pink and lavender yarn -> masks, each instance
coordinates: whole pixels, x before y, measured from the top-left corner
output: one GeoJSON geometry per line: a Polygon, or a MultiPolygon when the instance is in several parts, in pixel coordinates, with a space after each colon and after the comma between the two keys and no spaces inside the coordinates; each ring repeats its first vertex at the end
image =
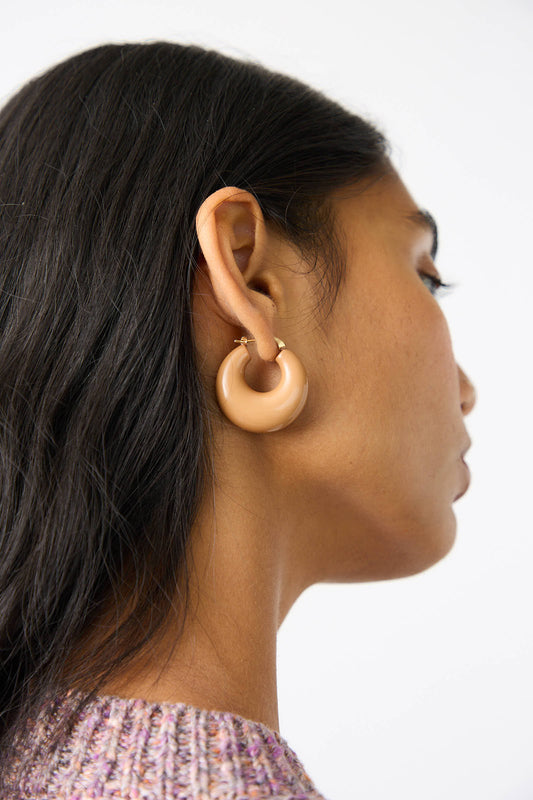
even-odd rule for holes
{"type": "Polygon", "coordinates": [[[39,758],[55,720],[78,698],[75,691],[56,699],[54,707],[42,709],[31,732],[32,766],[21,786],[17,788],[12,800],[181,800],[262,800],[267,797],[282,800],[324,800],[310,779],[298,757],[279,733],[262,724],[228,712],[203,710],[186,704],[154,703],[139,699],[125,699],[113,696],[97,696],[81,713],[71,733],[51,757],[39,758]]]}

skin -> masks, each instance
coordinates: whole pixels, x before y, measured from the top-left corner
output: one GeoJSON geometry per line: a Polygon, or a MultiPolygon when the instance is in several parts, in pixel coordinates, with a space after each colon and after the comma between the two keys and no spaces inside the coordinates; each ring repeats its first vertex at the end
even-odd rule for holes
{"type": "Polygon", "coordinates": [[[349,189],[332,195],[337,227],[343,236],[348,270],[330,317],[324,321],[316,311],[315,277],[296,249],[267,226],[254,196],[238,187],[226,187],[207,198],[197,214],[197,231],[202,252],[193,297],[194,326],[205,386],[214,399],[217,369],[242,335],[255,338],[245,377],[252,388],[263,391],[276,387],[279,377],[274,336],[280,337],[304,364],[309,380],[308,401],[298,418],[284,430],[264,434],[250,433],[235,426],[219,412],[213,416],[215,484],[207,492],[191,536],[193,608],[176,643],[177,629],[171,622],[161,640],[123,676],[102,688],[106,692],[156,701],[185,702],[199,707],[231,711],[279,730],[276,679],[276,637],[279,626],[300,593],[316,582],[354,582],[398,578],[423,571],[448,554],[456,535],[453,501],[468,486],[468,471],[460,459],[470,443],[463,419],[476,402],[473,386],[455,361],[445,316],[419,272],[438,273],[430,255],[432,234],[404,218],[418,207],[395,171],[360,193],[349,189]]]}

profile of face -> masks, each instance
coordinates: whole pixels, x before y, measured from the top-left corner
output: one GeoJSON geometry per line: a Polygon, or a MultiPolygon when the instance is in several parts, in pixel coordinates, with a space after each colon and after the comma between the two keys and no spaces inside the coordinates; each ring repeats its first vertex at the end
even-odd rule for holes
{"type": "Polygon", "coordinates": [[[475,403],[475,389],[455,361],[447,321],[431,289],[431,276],[440,277],[432,258],[433,232],[416,215],[418,208],[396,171],[367,186],[338,190],[331,199],[346,258],[346,275],[329,316],[323,321],[316,312],[316,278],[295,248],[266,225],[254,197],[246,192],[233,196],[225,191],[199,214],[197,225],[201,250],[194,304],[195,327],[206,385],[213,393],[218,366],[242,334],[254,337],[245,377],[252,388],[263,391],[276,387],[281,372],[273,360],[278,351],[272,336],[278,336],[300,359],[308,374],[309,390],[306,405],[292,425],[273,433],[257,434],[239,429],[221,415],[215,461],[218,478],[230,493],[245,485],[240,496],[254,504],[279,547],[283,548],[300,590],[319,581],[350,582],[396,578],[420,572],[440,560],[451,549],[457,532],[453,503],[467,488],[470,473],[461,458],[471,443],[463,420],[475,403]]]}

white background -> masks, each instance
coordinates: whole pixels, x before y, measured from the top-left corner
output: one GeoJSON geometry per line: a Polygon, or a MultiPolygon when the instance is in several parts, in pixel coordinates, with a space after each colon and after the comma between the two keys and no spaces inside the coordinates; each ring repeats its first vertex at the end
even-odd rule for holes
{"type": "Polygon", "coordinates": [[[407,0],[292,2],[132,0],[28,1],[2,7],[0,37],[0,98],[2,102],[28,78],[75,52],[101,43],[166,39],[218,48],[230,55],[252,58],[274,69],[295,75],[374,121],[393,142],[395,163],[416,201],[433,212],[441,229],[437,264],[443,279],[460,285],[440,301],[449,321],[457,359],[477,386],[478,404],[466,421],[473,445],[467,458],[473,475],[470,490],[454,507],[458,523],[457,542],[447,557],[423,574],[401,580],[363,585],[325,584],[308,589],[290,612],[279,634],[280,729],[328,800],[529,800],[533,799],[533,650],[531,624],[533,597],[532,452],[532,274],[533,6],[530,0],[449,0],[438,2],[407,0]]]}

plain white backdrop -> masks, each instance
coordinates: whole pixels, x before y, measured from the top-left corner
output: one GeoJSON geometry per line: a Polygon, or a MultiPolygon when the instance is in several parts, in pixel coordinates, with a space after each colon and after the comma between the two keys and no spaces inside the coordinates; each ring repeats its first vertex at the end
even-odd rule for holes
{"type": "Polygon", "coordinates": [[[164,39],[213,47],[298,77],[375,122],[392,141],[394,162],[415,200],[434,214],[441,230],[437,266],[443,279],[459,285],[440,301],[448,319],[457,359],[477,387],[477,406],[465,422],[474,443],[467,457],[473,478],[468,493],[454,505],[458,525],[457,542],[446,558],[420,576],[364,585],[325,584],[309,588],[292,609],[279,634],[280,729],[327,800],[533,800],[533,524],[532,325],[533,129],[533,5],[531,0],[361,1],[286,2],[142,0],[27,0],[23,3],[3,3],[0,33],[0,99],[2,103],[28,79],[73,53],[101,43],[164,39]]]}

